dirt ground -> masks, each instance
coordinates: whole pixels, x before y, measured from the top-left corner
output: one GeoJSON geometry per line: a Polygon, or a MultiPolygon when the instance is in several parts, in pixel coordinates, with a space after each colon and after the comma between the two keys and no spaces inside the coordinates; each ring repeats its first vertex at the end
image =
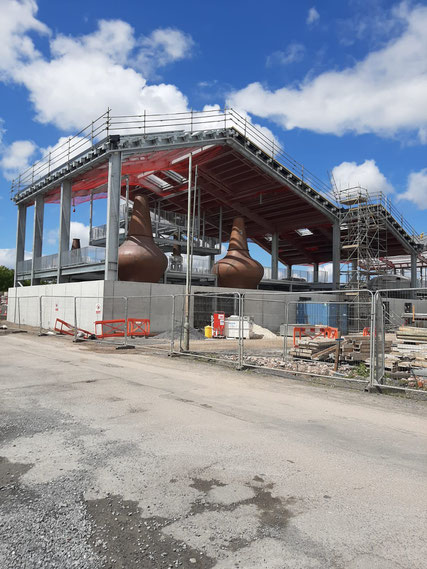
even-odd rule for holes
{"type": "Polygon", "coordinates": [[[183,358],[171,358],[136,350],[116,351],[113,347],[73,343],[70,338],[53,336],[39,337],[30,333],[0,335],[0,568],[85,569],[118,568],[313,569],[424,569],[427,552],[425,534],[427,442],[426,403],[298,382],[282,378],[232,370],[183,358]]]}

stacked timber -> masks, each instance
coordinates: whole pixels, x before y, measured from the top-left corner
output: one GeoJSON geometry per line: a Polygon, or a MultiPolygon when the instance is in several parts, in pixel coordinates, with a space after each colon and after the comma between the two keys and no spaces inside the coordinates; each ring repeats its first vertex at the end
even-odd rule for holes
{"type": "Polygon", "coordinates": [[[341,349],[342,359],[349,362],[360,362],[365,361],[369,358],[370,354],[370,338],[365,336],[358,335],[353,335],[345,336],[343,340],[341,345],[341,349]]]}
{"type": "Polygon", "coordinates": [[[410,344],[423,344],[427,343],[427,328],[421,328],[406,326],[401,326],[398,330],[396,334],[397,340],[401,340],[405,343],[410,344]]]}
{"type": "Polygon", "coordinates": [[[312,360],[323,361],[329,358],[330,354],[333,354],[336,349],[336,340],[332,340],[327,338],[318,338],[314,339],[303,339],[299,341],[298,345],[292,348],[289,352],[293,357],[312,360]]]}
{"type": "Polygon", "coordinates": [[[418,328],[406,326],[401,326],[396,334],[396,341],[391,349],[391,353],[386,355],[385,360],[385,370],[391,372],[411,372],[414,368],[423,369],[427,368],[427,329],[418,328]]]}

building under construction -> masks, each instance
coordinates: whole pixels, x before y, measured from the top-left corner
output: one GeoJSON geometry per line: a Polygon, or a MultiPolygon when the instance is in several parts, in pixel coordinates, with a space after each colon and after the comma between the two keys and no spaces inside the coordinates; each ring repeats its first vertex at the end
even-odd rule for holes
{"type": "Polygon", "coordinates": [[[368,288],[386,276],[394,283],[398,281],[393,257],[407,257],[411,285],[416,286],[426,262],[422,254],[424,246],[419,235],[394,209],[390,201],[380,195],[374,198],[362,189],[351,189],[338,195],[233,110],[224,110],[161,116],[115,117],[108,112],[19,176],[12,184],[12,198],[17,206],[16,281],[31,279],[32,286],[44,281],[60,283],[93,280],[117,281],[119,269],[119,246],[126,238],[134,197],[138,193],[146,196],[150,208],[154,241],[163,251],[173,253],[161,280],[166,283],[181,282],[186,271],[186,256],[188,243],[193,251],[192,276],[195,282],[216,286],[216,277],[211,271],[215,256],[221,252],[221,244],[229,241],[233,218],[244,217],[248,238],[271,255],[271,269],[266,271],[259,287],[285,289],[290,286],[317,289],[347,287],[368,288]],[[90,201],[90,241],[87,247],[70,249],[70,231],[71,209],[90,201]],[[43,212],[50,204],[60,204],[58,253],[43,256],[43,212]],[[30,205],[34,207],[34,222],[32,259],[24,260],[26,222],[30,205]],[[98,199],[107,199],[105,225],[93,226],[93,204],[98,199]],[[328,263],[333,264],[327,283],[324,273],[319,280],[319,267],[328,263]],[[187,218],[189,182],[193,195],[190,208],[191,224],[187,218]],[[292,270],[296,267],[307,266],[307,275],[300,276],[292,270]],[[279,262],[286,267],[279,270],[279,262]]]}

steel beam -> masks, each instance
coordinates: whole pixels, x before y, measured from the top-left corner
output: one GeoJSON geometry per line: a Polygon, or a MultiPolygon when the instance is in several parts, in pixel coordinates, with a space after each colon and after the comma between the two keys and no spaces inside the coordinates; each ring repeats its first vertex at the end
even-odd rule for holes
{"type": "Polygon", "coordinates": [[[44,211],[44,197],[40,195],[35,198],[34,209],[33,243],[32,254],[31,284],[31,285],[40,284],[40,279],[35,277],[35,272],[37,260],[42,256],[43,233],[44,211]]]}
{"type": "Polygon", "coordinates": [[[105,268],[105,280],[118,280],[118,258],[120,215],[121,176],[121,152],[113,152],[109,158],[107,192],[107,224],[106,245],[105,268]]]}
{"type": "Polygon", "coordinates": [[[417,254],[413,252],[411,252],[411,280],[410,284],[411,288],[416,288],[417,286],[417,263],[418,257],[417,259],[417,254]]]}
{"type": "Polygon", "coordinates": [[[313,283],[318,283],[319,281],[319,263],[314,263],[313,268],[313,283]]]}
{"type": "Polygon", "coordinates": [[[279,249],[278,245],[279,241],[279,236],[277,232],[272,233],[271,250],[271,280],[278,280],[278,261],[279,249]]]}
{"type": "Polygon", "coordinates": [[[17,214],[17,222],[16,245],[15,272],[14,275],[14,285],[16,288],[18,281],[18,268],[20,263],[24,261],[25,255],[25,243],[26,229],[27,209],[27,205],[23,204],[19,204],[17,214]]]}
{"type": "Polygon", "coordinates": [[[60,198],[60,215],[59,238],[58,256],[57,277],[57,281],[58,283],[62,282],[62,276],[61,274],[63,257],[63,253],[69,250],[70,242],[71,203],[72,191],[72,185],[71,180],[64,180],[61,185],[60,198]]]}
{"type": "Polygon", "coordinates": [[[340,225],[338,221],[334,222],[332,227],[333,231],[332,240],[332,281],[334,289],[339,289],[340,283],[340,234],[340,225]]]}

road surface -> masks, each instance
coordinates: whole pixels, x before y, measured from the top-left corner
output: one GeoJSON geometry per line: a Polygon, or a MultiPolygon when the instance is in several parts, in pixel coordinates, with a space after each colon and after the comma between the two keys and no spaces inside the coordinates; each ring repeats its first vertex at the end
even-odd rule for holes
{"type": "Polygon", "coordinates": [[[3,569],[32,568],[84,569],[109,568],[322,569],[420,569],[426,567],[426,458],[427,438],[426,403],[322,386],[249,372],[240,372],[184,358],[169,358],[136,350],[122,351],[72,343],[70,338],[11,333],[0,337],[0,530],[0,565],[3,569]]]}

